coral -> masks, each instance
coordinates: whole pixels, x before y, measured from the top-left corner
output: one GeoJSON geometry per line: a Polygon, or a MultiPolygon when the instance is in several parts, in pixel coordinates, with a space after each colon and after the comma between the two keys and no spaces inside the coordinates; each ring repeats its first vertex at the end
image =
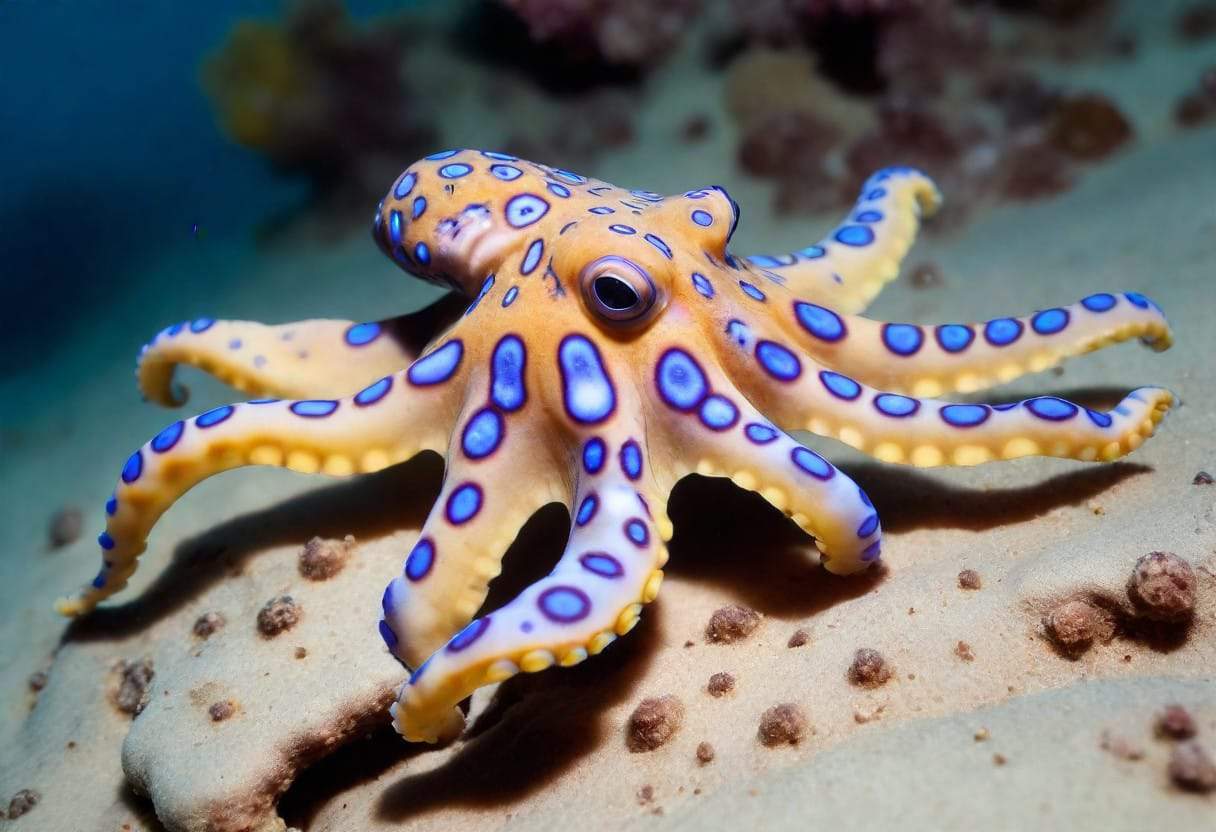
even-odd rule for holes
{"type": "Polygon", "coordinates": [[[539,43],[558,46],[577,59],[634,67],[642,67],[658,63],[676,46],[690,22],[700,9],[701,0],[499,0],[526,22],[531,37],[539,43]]]}

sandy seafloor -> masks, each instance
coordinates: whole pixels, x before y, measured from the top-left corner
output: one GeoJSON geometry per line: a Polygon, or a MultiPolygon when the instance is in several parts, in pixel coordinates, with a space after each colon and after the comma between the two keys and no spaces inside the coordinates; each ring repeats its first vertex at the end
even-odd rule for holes
{"type": "MultiPolygon", "coordinates": [[[[1209,752],[1216,751],[1216,488],[1191,484],[1198,469],[1216,472],[1216,131],[1175,132],[1168,107],[1214,50],[1167,55],[1164,31],[1146,30],[1135,62],[1095,68],[1085,81],[1113,92],[1137,124],[1138,141],[1057,199],[994,208],[952,236],[923,239],[909,260],[935,259],[947,277],[944,288],[889,287],[870,311],[878,319],[932,322],[1021,314],[1106,289],[1142,289],[1167,311],[1178,343],[1164,355],[1126,344],[1070,362],[1063,374],[1037,373],[991,393],[995,401],[1051,392],[1110,407],[1126,389],[1151,383],[1170,387],[1181,399],[1155,437],[1123,463],[1104,466],[1040,459],[929,471],[878,465],[831,441],[813,440],[870,492],[883,518],[885,571],[849,580],[830,577],[807,561],[807,544],[778,514],[723,481],[689,480],[670,508],[677,530],[664,593],[632,634],[584,666],[518,679],[475,697],[472,736],[447,750],[407,750],[383,725],[311,770],[284,801],[288,820],[308,830],[650,828],[1148,829],[1212,829],[1216,799],[1179,792],[1165,775],[1169,746],[1151,735],[1154,714],[1168,702],[1191,708],[1209,752]],[[1152,550],[1172,550],[1197,568],[1200,602],[1193,626],[1169,645],[1122,636],[1071,661],[1056,654],[1042,633],[1041,617],[1059,599],[1081,594],[1118,604],[1135,558],[1152,550]],[[685,702],[686,724],[669,744],[649,754],[629,753],[623,727],[641,697],[669,693],[685,702]],[[815,731],[796,747],[767,750],[755,738],[760,712],[787,700],[805,708],[815,731]],[[728,602],[744,602],[766,616],[758,633],[736,646],[706,645],[701,632],[711,611],[728,602]],[[868,692],[848,685],[844,671],[859,646],[882,650],[897,671],[891,683],[868,692]],[[738,677],[735,693],[715,700],[703,688],[718,670],[738,677]],[[1104,733],[1143,749],[1143,759],[1126,760],[1100,747],[1104,733]],[[965,567],[982,574],[981,591],[959,590],[955,576],[965,567]],[[693,750],[704,740],[717,749],[714,762],[698,766],[693,750]],[[811,633],[806,647],[785,647],[799,626],[811,633]],[[971,646],[973,662],[954,654],[960,639],[971,646]]],[[[131,370],[139,344],[164,324],[202,314],[278,322],[309,317],[376,318],[417,306],[433,291],[405,280],[360,233],[335,246],[297,241],[263,250],[231,240],[200,243],[140,267],[137,288],[76,330],[74,340],[28,374],[4,379],[0,528],[0,798],[33,787],[43,800],[14,830],[161,829],[149,803],[125,787],[120,760],[124,737],[133,730],[131,756],[158,773],[169,828],[202,828],[196,805],[234,800],[290,765],[298,725],[334,722],[352,702],[372,700],[401,676],[374,629],[380,592],[408,550],[439,483],[435,460],[340,485],[279,471],[238,471],[201,484],[162,519],[130,587],[89,625],[66,632],[50,603],[95,573],[102,504],[127,453],[174,417],[138,399],[131,370]],[[296,572],[296,554],[306,538],[348,534],[362,541],[353,565],[331,583],[307,585],[296,572]],[[157,672],[148,709],[133,723],[109,703],[114,660],[152,656],[157,672]],[[292,592],[308,611],[300,628],[268,646],[246,636],[264,600],[292,592]],[[46,522],[64,504],[86,508],[86,536],[62,551],[45,551],[46,522]],[[189,635],[195,617],[213,608],[227,615],[229,627],[203,647],[189,635]],[[205,704],[220,694],[240,699],[241,713],[218,726],[206,719],[205,704]],[[26,678],[49,667],[49,683],[34,703],[26,678]]],[[[670,192],[723,181],[744,207],[737,252],[788,250],[811,242],[831,221],[775,220],[764,188],[736,172],[725,126],[706,145],[662,151],[683,115],[718,106],[676,62],[657,79],[636,150],[606,156],[594,174],[621,184],[670,192]]],[[[507,557],[505,579],[527,567],[530,548],[551,559],[561,549],[563,517],[548,511],[507,557]]],[[[225,401],[232,393],[191,371],[192,411],[225,401]]]]}

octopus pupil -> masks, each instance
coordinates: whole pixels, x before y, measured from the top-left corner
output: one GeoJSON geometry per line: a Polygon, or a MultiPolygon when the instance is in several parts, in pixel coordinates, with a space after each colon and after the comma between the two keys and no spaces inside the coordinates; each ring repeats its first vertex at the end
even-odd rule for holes
{"type": "Polygon", "coordinates": [[[607,275],[596,278],[593,284],[594,291],[598,300],[608,308],[615,311],[627,310],[637,304],[640,299],[636,291],[626,283],[615,276],[607,275]]]}

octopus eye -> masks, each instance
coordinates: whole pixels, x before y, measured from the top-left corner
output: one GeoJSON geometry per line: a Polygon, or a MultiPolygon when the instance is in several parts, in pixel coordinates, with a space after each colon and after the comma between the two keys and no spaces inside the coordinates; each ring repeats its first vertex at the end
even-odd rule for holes
{"type": "Polygon", "coordinates": [[[585,302],[591,310],[601,317],[616,322],[635,322],[653,309],[656,297],[655,286],[646,271],[636,264],[619,257],[609,256],[600,258],[583,269],[580,282],[585,302]]]}

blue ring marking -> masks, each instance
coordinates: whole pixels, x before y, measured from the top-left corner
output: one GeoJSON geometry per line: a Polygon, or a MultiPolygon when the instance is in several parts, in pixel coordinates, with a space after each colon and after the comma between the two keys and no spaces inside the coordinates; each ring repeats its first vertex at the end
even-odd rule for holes
{"type": "Polygon", "coordinates": [[[940,347],[945,351],[951,353],[958,353],[967,349],[974,340],[975,334],[971,327],[960,324],[945,324],[936,327],[935,336],[940,347]]]}
{"type": "Polygon", "coordinates": [[[830,479],[835,475],[835,470],[822,456],[807,448],[798,445],[791,452],[791,458],[796,466],[817,479],[825,481],[830,479]]]}
{"type": "Polygon", "coordinates": [[[585,470],[590,474],[597,474],[603,467],[606,455],[606,446],[602,439],[594,437],[585,444],[583,452],[583,462],[585,470]]]}
{"type": "Polygon", "coordinates": [[[446,179],[456,179],[467,175],[472,171],[472,167],[464,163],[453,163],[441,167],[438,171],[439,176],[446,179]]]}
{"type": "Polygon", "coordinates": [[[353,399],[356,406],[363,407],[369,406],[379,401],[385,397],[391,389],[393,383],[393,379],[390,375],[373,383],[355,395],[353,399]]]}
{"type": "Polygon", "coordinates": [[[519,290],[517,286],[511,286],[504,295],[501,305],[503,308],[507,308],[514,302],[518,294],[519,290]]]}
{"type": "Polygon", "coordinates": [[[467,423],[462,434],[462,448],[467,457],[474,460],[482,459],[494,453],[500,445],[505,435],[505,426],[501,415],[492,408],[487,407],[478,411],[467,423]]]}
{"type": "Polygon", "coordinates": [[[324,418],[333,414],[339,408],[339,402],[332,400],[303,400],[292,403],[289,408],[295,415],[307,418],[324,418]]]}
{"type": "Polygon", "coordinates": [[[916,354],[922,347],[924,338],[922,328],[916,325],[897,323],[883,324],[882,335],[883,341],[888,350],[900,356],[910,356],[916,354]]]}
{"type": "Polygon", "coordinates": [[[459,149],[451,149],[432,154],[425,157],[426,160],[440,160],[450,158],[460,152],[459,149]]]}
{"type": "Polygon", "coordinates": [[[881,212],[874,210],[867,210],[856,214],[853,218],[855,222],[864,223],[872,223],[880,221],[884,218],[881,212]]]}
{"type": "Polygon", "coordinates": [[[169,337],[174,337],[180,334],[186,327],[186,322],[179,322],[168,327],[165,331],[169,337]]]}
{"type": "Polygon", "coordinates": [[[490,273],[483,281],[478,293],[463,313],[463,316],[467,316],[473,313],[483,299],[489,292],[492,288],[495,282],[495,275],[490,273]]]}
{"type": "Polygon", "coordinates": [[[118,502],[116,496],[112,495],[105,504],[105,512],[107,516],[113,516],[117,513],[118,507],[118,502]]]}
{"type": "Polygon", "coordinates": [[[534,194],[525,193],[514,196],[505,205],[505,218],[510,226],[517,229],[527,227],[539,221],[549,210],[549,204],[542,198],[534,194]]]}
{"type": "Polygon", "coordinates": [[[511,165],[501,164],[490,165],[489,170],[491,174],[501,181],[512,181],[522,176],[522,171],[518,168],[511,165]]]}
{"type": "Polygon", "coordinates": [[[819,377],[823,385],[830,393],[838,398],[851,401],[857,399],[861,393],[861,387],[859,383],[848,377],[832,371],[824,370],[819,372],[819,377]]]}
{"type": "Polygon", "coordinates": [[[425,265],[429,264],[431,258],[430,255],[429,248],[425,242],[420,241],[415,245],[414,256],[415,258],[420,264],[425,265]]]}
{"type": "Polygon", "coordinates": [[[1093,312],[1105,312],[1115,307],[1117,303],[1117,299],[1112,294],[1106,293],[1098,293],[1083,298],[1081,302],[1086,309],[1093,312]]]}
{"type": "Polygon", "coordinates": [[[577,511],[575,521],[577,526],[581,527],[587,525],[594,517],[597,512],[598,506],[598,499],[595,494],[588,494],[581,503],[577,511]]]}
{"type": "Polygon", "coordinates": [[[203,318],[196,319],[189,324],[190,331],[197,334],[201,333],[211,328],[216,322],[214,318],[203,318]]]}
{"type": "Polygon", "coordinates": [[[422,538],[416,543],[408,557],[404,571],[405,576],[412,582],[418,582],[427,576],[433,567],[435,555],[435,548],[433,542],[428,538],[422,538]]]}
{"type": "Polygon", "coordinates": [[[713,224],[713,216],[707,211],[700,209],[696,209],[691,214],[692,221],[700,227],[707,227],[713,224]]]}
{"type": "Polygon", "coordinates": [[[706,398],[701,407],[699,417],[704,425],[714,431],[724,431],[733,427],[739,419],[739,412],[737,407],[728,399],[718,394],[714,394],[706,398]]]}
{"type": "Polygon", "coordinates": [[[992,410],[1000,412],[1011,410],[1017,407],[1021,402],[1012,402],[1010,403],[991,405],[992,410]]]}
{"type": "Polygon", "coordinates": [[[1137,308],[1148,309],[1154,305],[1146,296],[1136,292],[1125,292],[1124,297],[1137,308]]]}
{"type": "MultiPolygon", "coordinates": [[[[471,622],[452,638],[448,643],[445,650],[451,653],[457,653],[469,647],[483,635],[490,625],[491,616],[485,616],[471,622]]],[[[410,679],[412,684],[427,665],[425,662],[410,679]]]]}
{"type": "Polygon", "coordinates": [[[878,559],[881,554],[881,539],[871,544],[862,552],[861,556],[862,562],[870,562],[878,559]]]}
{"type": "Polygon", "coordinates": [[[636,234],[636,229],[631,226],[624,224],[613,224],[608,226],[609,230],[622,235],[631,235],[636,234]]]}
{"type": "Polygon", "coordinates": [[[1009,345],[1019,339],[1024,329],[1023,323],[1019,320],[1012,318],[999,318],[986,322],[984,329],[985,339],[994,346],[1001,347],[1009,345]]]}
{"type": "Polygon", "coordinates": [[[1040,418],[1051,421],[1063,421],[1073,418],[1080,409],[1072,403],[1057,397],[1043,396],[1026,400],[1022,403],[1031,413],[1040,418]]]}
{"type": "Polygon", "coordinates": [[[920,406],[920,401],[914,398],[892,393],[884,393],[875,397],[874,405],[879,412],[887,416],[898,418],[906,418],[916,413],[920,406]]]}
{"type": "Polygon", "coordinates": [[[794,308],[796,317],[800,325],[810,334],[821,340],[832,342],[838,341],[847,334],[847,329],[841,317],[829,309],[813,304],[800,301],[795,301],[794,308]]]}
{"type": "Polygon", "coordinates": [[[573,586],[554,586],[542,592],[537,600],[538,609],[546,618],[557,623],[573,623],[586,618],[591,609],[591,599],[580,589],[573,586]]]}
{"type": "Polygon", "coordinates": [[[868,507],[873,508],[873,504],[867,493],[859,485],[858,489],[858,493],[862,503],[868,507]]]}
{"type": "Polygon", "coordinates": [[[396,603],[394,599],[394,589],[398,582],[395,578],[387,584],[382,595],[381,603],[382,613],[386,617],[392,614],[396,608],[396,603]]]}
{"type": "Polygon", "coordinates": [[[635,440],[629,439],[622,446],[619,453],[619,460],[622,470],[629,479],[635,481],[640,478],[642,471],[642,457],[640,448],[635,440]]]}
{"type": "Polygon", "coordinates": [[[549,182],[547,185],[548,190],[556,196],[563,198],[568,198],[571,193],[569,189],[558,183],[549,182]]]}
{"type": "Polygon", "coordinates": [[[778,431],[772,427],[758,423],[749,423],[745,428],[745,434],[749,440],[756,444],[764,445],[773,442],[778,436],[778,431]]]}
{"type": "Polygon", "coordinates": [[[500,152],[482,150],[480,153],[487,158],[500,161],[518,161],[518,157],[500,152]]]}
{"type": "Polygon", "coordinates": [[[739,284],[744,293],[755,300],[763,302],[766,301],[766,296],[763,291],[747,281],[740,280],[739,284]]]}
{"type": "Polygon", "coordinates": [[[664,255],[668,259],[672,259],[673,256],[671,248],[658,236],[652,233],[646,233],[643,238],[664,255]]]}
{"type": "Polygon", "coordinates": [[[750,263],[765,268],[773,268],[778,267],[783,264],[775,257],[769,255],[759,254],[746,257],[745,259],[750,263]]]}
{"type": "Polygon", "coordinates": [[[1113,423],[1112,417],[1107,414],[1087,408],[1086,412],[1091,421],[1097,426],[1104,428],[1110,427],[1113,423]]]}
{"type": "Polygon", "coordinates": [[[416,386],[429,386],[447,381],[455,372],[463,358],[463,343],[458,339],[452,339],[442,346],[414,362],[407,371],[407,379],[416,386]]]}
{"type": "Polygon", "coordinates": [[[727,323],[726,332],[731,340],[735,342],[738,346],[746,348],[751,338],[751,332],[748,326],[743,322],[737,319],[732,319],[727,323]]]}
{"type": "Polygon", "coordinates": [[[615,213],[615,209],[605,206],[596,206],[588,209],[589,212],[598,215],[605,215],[615,213]]]}
{"type": "Polygon", "coordinates": [[[411,211],[411,219],[416,220],[423,215],[427,207],[427,199],[423,196],[418,196],[413,201],[411,211]]]}
{"type": "Polygon", "coordinates": [[[571,418],[582,424],[595,424],[605,421],[616,409],[616,398],[613,383],[604,366],[598,349],[592,341],[582,335],[572,334],[564,337],[559,345],[558,360],[562,380],[564,405],[571,418]]]}
{"type": "Polygon", "coordinates": [[[462,525],[475,517],[482,507],[483,496],[481,488],[473,482],[465,482],[452,491],[446,503],[445,512],[448,521],[453,525],[462,525]]]}
{"type": "Polygon", "coordinates": [[[143,459],[141,451],[137,451],[130,456],[124,465],[121,474],[122,481],[127,484],[131,484],[138,480],[143,471],[143,459]]]}
{"type": "Polygon", "coordinates": [[[866,201],[871,201],[880,199],[886,196],[887,192],[884,188],[875,188],[866,193],[863,198],[866,201]]]}
{"type": "Polygon", "coordinates": [[[151,442],[151,447],[153,451],[159,454],[165,453],[172,449],[177,444],[184,432],[184,422],[179,420],[161,431],[151,442]]]}
{"type": "Polygon", "coordinates": [[[1070,318],[1069,312],[1062,308],[1053,308],[1035,313],[1031,320],[1031,327],[1037,334],[1046,335],[1058,333],[1068,325],[1070,318]]]}
{"type": "Polygon", "coordinates": [[[417,175],[413,172],[407,171],[398,182],[394,188],[394,197],[398,199],[403,199],[409,195],[415,186],[417,179],[417,175]]]}
{"type": "MultiPolygon", "coordinates": [[[[403,216],[399,210],[393,209],[390,213],[389,228],[390,238],[393,245],[400,245],[403,237],[403,216]]],[[[377,215],[378,220],[381,215],[377,215]]]]}
{"type": "Polygon", "coordinates": [[[826,250],[823,246],[817,245],[812,245],[799,250],[797,253],[802,256],[808,259],[818,259],[824,257],[826,254],[826,250]]]}
{"type": "Polygon", "coordinates": [[[580,175],[564,169],[557,168],[553,170],[554,174],[568,183],[577,185],[586,183],[587,179],[580,175]]]}
{"type": "Polygon", "coordinates": [[[598,576],[606,578],[617,578],[624,575],[624,568],[617,559],[605,552],[589,552],[579,556],[579,561],[584,569],[598,576]]]}
{"type": "Polygon", "coordinates": [[[543,240],[539,238],[531,243],[521,264],[521,273],[526,276],[532,273],[538,265],[543,254],[544,248],[544,244],[543,240]]]}
{"type": "Polygon", "coordinates": [[[103,568],[94,579],[91,584],[93,588],[98,589],[104,587],[106,582],[105,569],[103,568]]]}
{"type": "Polygon", "coordinates": [[[247,401],[245,404],[250,405],[261,405],[277,403],[283,400],[276,398],[261,398],[247,401]]]}
{"type": "Polygon", "coordinates": [[[195,418],[195,424],[200,428],[209,428],[222,423],[232,416],[235,409],[233,405],[224,405],[205,412],[195,418]]]}
{"type": "Polygon", "coordinates": [[[624,528],[625,534],[632,542],[640,547],[646,546],[649,541],[649,533],[647,527],[641,520],[635,519],[631,519],[626,522],[624,528]]]}
{"type": "Polygon", "coordinates": [[[879,519],[877,514],[871,514],[865,519],[857,529],[856,533],[859,538],[863,539],[868,537],[876,531],[879,525],[879,519]]]}
{"type": "Polygon", "coordinates": [[[426,659],[418,668],[412,671],[408,681],[410,685],[414,685],[427,669],[434,658],[434,654],[426,659]]]}
{"type": "Polygon", "coordinates": [[[873,230],[863,225],[847,225],[837,230],[833,236],[840,243],[853,247],[863,247],[872,243],[875,238],[873,230]]]}
{"type": "Polygon", "coordinates": [[[383,619],[378,622],[379,632],[386,646],[391,652],[395,652],[398,644],[397,638],[390,627],[383,619]]]}
{"type": "Polygon", "coordinates": [[[704,373],[694,358],[682,349],[672,348],[664,352],[656,367],[655,375],[656,385],[662,399],[671,407],[685,413],[690,412],[698,406],[709,392],[708,385],[704,373]]]}
{"type": "Polygon", "coordinates": [[[758,361],[769,375],[781,381],[788,382],[798,378],[802,371],[801,363],[794,353],[777,343],[761,339],[756,345],[755,354],[758,361]]]}
{"type": "Polygon", "coordinates": [[[977,426],[985,422],[989,417],[992,411],[989,407],[983,405],[969,404],[950,404],[940,408],[939,413],[944,422],[955,427],[968,428],[977,426]]]}
{"type": "Polygon", "coordinates": [[[705,298],[710,299],[714,297],[714,290],[712,285],[708,279],[703,275],[693,271],[691,278],[695,290],[705,298]]]}
{"type": "Polygon", "coordinates": [[[380,336],[382,332],[382,328],[380,324],[376,322],[368,322],[355,324],[348,328],[344,337],[347,344],[358,347],[370,343],[380,336]]]}
{"type": "Polygon", "coordinates": [[[507,334],[499,341],[492,354],[490,391],[491,399],[497,406],[508,412],[513,412],[521,408],[527,401],[525,370],[526,366],[526,349],[522,340],[514,334],[507,334]]]}
{"type": "Polygon", "coordinates": [[[108,551],[113,550],[116,544],[112,536],[107,532],[103,531],[97,538],[97,542],[102,549],[108,551]]]}

